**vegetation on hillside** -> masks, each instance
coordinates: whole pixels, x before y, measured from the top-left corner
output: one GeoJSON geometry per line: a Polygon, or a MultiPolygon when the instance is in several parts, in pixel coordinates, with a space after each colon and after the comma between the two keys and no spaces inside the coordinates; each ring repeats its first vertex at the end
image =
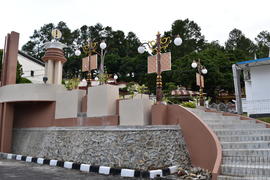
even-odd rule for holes
{"type": "MultiPolygon", "coordinates": [[[[234,93],[231,65],[237,62],[254,59],[255,53],[257,58],[268,57],[268,50],[267,43],[270,42],[270,32],[263,30],[258,34],[254,41],[246,37],[244,33],[238,29],[234,29],[228,34],[228,38],[223,46],[218,41],[208,42],[202,33],[199,25],[195,22],[188,19],[183,20],[178,20],[174,21],[170,29],[161,34],[165,36],[175,37],[178,33],[183,40],[182,45],[178,47],[170,44],[166,51],[172,51],[172,71],[162,72],[163,88],[165,94],[170,94],[170,91],[178,86],[183,86],[191,90],[198,90],[195,80],[195,74],[196,70],[191,68],[192,61],[200,59],[202,64],[209,70],[205,77],[205,87],[204,91],[214,100],[218,93],[222,90],[234,93]]],[[[107,53],[105,59],[105,66],[108,74],[117,74],[119,78],[118,81],[133,82],[140,84],[145,84],[149,89],[149,93],[155,94],[155,74],[147,74],[147,58],[150,54],[146,53],[140,54],[136,51],[141,42],[134,32],[129,32],[126,34],[120,30],[115,30],[111,27],[98,24],[91,26],[84,25],[79,28],[72,31],[64,21],[57,24],[49,23],[35,30],[29,41],[21,49],[33,57],[40,59],[44,54],[44,43],[51,40],[51,30],[54,28],[59,28],[63,35],[60,41],[68,46],[65,50],[65,55],[68,60],[64,65],[64,78],[70,79],[80,77],[84,77],[87,75],[81,72],[81,59],[87,55],[81,49],[82,53],[79,57],[75,56],[75,51],[80,45],[85,44],[91,34],[91,39],[97,42],[104,40],[107,44],[107,53]],[[134,73],[134,76],[129,75],[134,73]]]]}

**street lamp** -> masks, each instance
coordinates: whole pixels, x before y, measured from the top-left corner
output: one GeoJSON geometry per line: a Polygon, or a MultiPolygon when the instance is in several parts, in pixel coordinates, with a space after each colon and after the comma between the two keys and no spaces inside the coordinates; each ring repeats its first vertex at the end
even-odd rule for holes
{"type": "MultiPolygon", "coordinates": [[[[151,41],[143,43],[138,47],[138,52],[141,54],[145,52],[146,50],[145,45],[147,45],[152,52],[156,52],[157,54],[157,69],[156,86],[156,98],[157,102],[161,102],[163,97],[162,89],[162,85],[161,66],[161,49],[166,50],[166,49],[171,42],[171,38],[169,37],[162,37],[161,39],[161,34],[158,32],[156,36],[156,40],[151,41]]],[[[182,44],[182,40],[178,34],[177,36],[174,40],[174,44],[177,46],[179,46],[182,44]]]]}
{"type": "Polygon", "coordinates": [[[199,58],[198,62],[194,61],[192,62],[191,67],[195,69],[196,67],[199,74],[199,81],[200,91],[199,89],[200,95],[200,106],[204,106],[203,91],[202,73],[203,74],[207,74],[208,71],[201,63],[199,58]]]}
{"type": "MultiPolygon", "coordinates": [[[[87,78],[87,86],[90,87],[91,85],[91,66],[90,68],[91,57],[92,53],[94,53],[98,54],[101,58],[101,62],[99,70],[99,71],[102,75],[104,72],[104,60],[106,52],[104,50],[107,46],[105,42],[103,41],[100,43],[101,53],[99,53],[96,51],[97,47],[97,42],[93,42],[90,37],[87,44],[82,46],[83,51],[87,54],[88,54],[89,58],[89,64],[87,78]]],[[[81,55],[81,52],[78,48],[75,52],[76,57],[81,55]]]]}

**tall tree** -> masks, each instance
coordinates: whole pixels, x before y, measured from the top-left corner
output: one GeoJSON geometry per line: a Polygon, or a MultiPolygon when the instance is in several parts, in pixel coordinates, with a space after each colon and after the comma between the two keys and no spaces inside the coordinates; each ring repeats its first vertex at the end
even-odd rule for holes
{"type": "Polygon", "coordinates": [[[255,39],[258,46],[258,49],[256,53],[257,53],[257,57],[260,58],[268,57],[269,56],[270,36],[270,32],[266,31],[263,31],[259,33],[255,39]]]}
{"type": "Polygon", "coordinates": [[[40,30],[34,30],[34,32],[32,36],[30,36],[30,40],[24,45],[23,44],[22,50],[24,51],[31,56],[32,56],[38,59],[42,59],[41,58],[44,54],[45,50],[44,49],[44,44],[52,39],[51,34],[52,29],[55,27],[52,23],[50,23],[41,27],[40,30]]]}
{"type": "Polygon", "coordinates": [[[175,46],[172,42],[169,46],[168,51],[172,51],[172,55],[173,61],[178,58],[180,58],[194,51],[195,50],[199,50],[204,48],[205,42],[204,36],[201,33],[201,29],[198,24],[193,21],[188,20],[190,19],[187,19],[183,20],[177,20],[173,22],[172,26],[170,31],[164,32],[165,36],[172,36],[172,40],[178,35],[182,38],[183,42],[181,46],[175,46]]]}
{"type": "Polygon", "coordinates": [[[241,30],[237,29],[233,29],[229,34],[229,38],[225,43],[225,47],[227,51],[234,54],[239,60],[243,60],[252,59],[254,58],[254,53],[255,53],[257,48],[255,44],[248,38],[243,34],[241,30]]]}

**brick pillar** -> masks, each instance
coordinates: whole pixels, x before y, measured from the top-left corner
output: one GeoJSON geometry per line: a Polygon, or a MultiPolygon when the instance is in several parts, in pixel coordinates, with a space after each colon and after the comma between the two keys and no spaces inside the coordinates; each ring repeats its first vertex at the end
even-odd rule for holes
{"type": "MultiPolygon", "coordinates": [[[[6,36],[5,41],[5,45],[3,57],[3,62],[1,78],[1,86],[3,86],[11,84],[16,84],[16,74],[17,64],[18,50],[19,38],[19,34],[20,33],[12,32],[6,36]]],[[[14,113],[14,108],[12,103],[0,103],[0,151],[3,152],[11,152],[12,140],[13,119],[14,113]]]]}

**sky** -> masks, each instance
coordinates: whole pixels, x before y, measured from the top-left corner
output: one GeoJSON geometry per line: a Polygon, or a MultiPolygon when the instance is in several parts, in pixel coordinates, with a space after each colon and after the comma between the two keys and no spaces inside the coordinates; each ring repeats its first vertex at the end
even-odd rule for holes
{"type": "Polygon", "coordinates": [[[110,26],[115,30],[122,30],[127,34],[130,30],[138,36],[141,41],[155,40],[155,36],[158,31],[162,33],[171,29],[171,25],[175,20],[179,19],[183,20],[187,18],[197,23],[201,28],[201,32],[209,42],[217,39],[222,45],[228,39],[229,33],[233,28],[239,28],[246,36],[252,40],[258,35],[258,33],[264,30],[270,31],[270,0],[173,0],[1,0],[0,13],[1,20],[0,31],[0,48],[4,48],[4,39],[6,34],[12,31],[20,32],[20,47],[29,40],[35,29],[38,29],[45,24],[52,23],[56,24],[60,21],[66,22],[71,31],[79,28],[83,25],[94,25],[99,22],[104,26],[110,26]]]}

